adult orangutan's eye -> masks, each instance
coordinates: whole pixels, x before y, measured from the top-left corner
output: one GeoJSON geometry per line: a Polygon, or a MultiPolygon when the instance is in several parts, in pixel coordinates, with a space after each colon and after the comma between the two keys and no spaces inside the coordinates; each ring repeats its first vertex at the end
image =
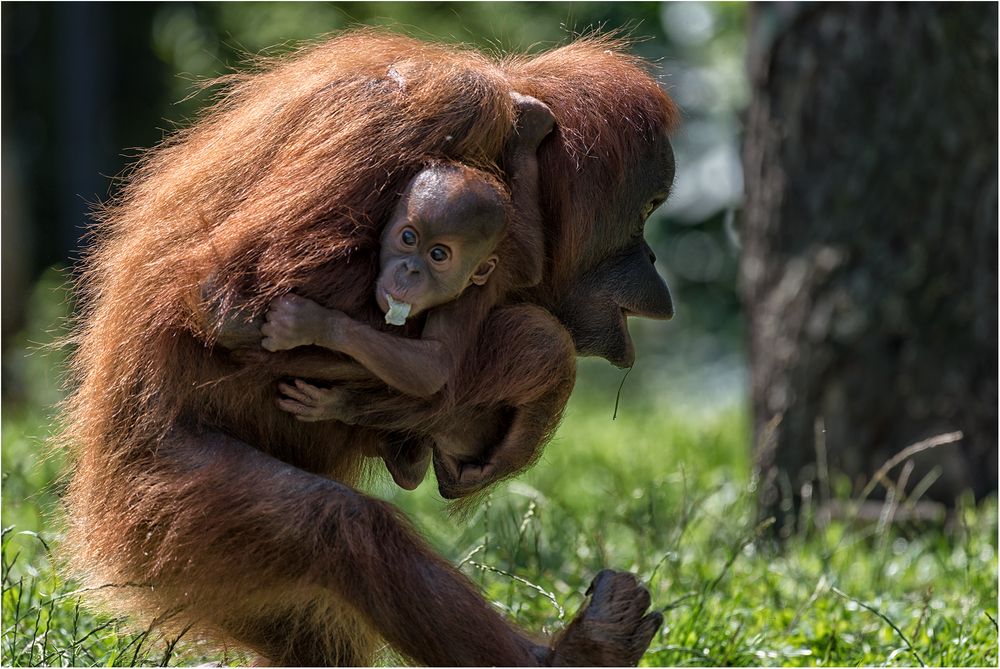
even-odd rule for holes
{"type": "Polygon", "coordinates": [[[665,198],[657,197],[652,200],[645,206],[643,210],[642,216],[643,222],[664,202],[665,198]]]}
{"type": "Polygon", "coordinates": [[[449,251],[444,247],[439,245],[434,247],[430,250],[429,255],[432,261],[439,263],[446,261],[449,257],[449,251]]]}
{"type": "Polygon", "coordinates": [[[414,246],[417,242],[417,238],[416,234],[413,230],[409,229],[404,229],[401,234],[401,240],[404,245],[410,247],[414,246]]]}

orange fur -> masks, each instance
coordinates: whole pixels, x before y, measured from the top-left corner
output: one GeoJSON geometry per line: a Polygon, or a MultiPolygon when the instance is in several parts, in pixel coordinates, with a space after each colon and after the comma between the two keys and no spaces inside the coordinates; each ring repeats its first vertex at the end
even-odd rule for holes
{"type": "MultiPolygon", "coordinates": [[[[369,663],[380,636],[408,658],[431,664],[534,663],[539,647],[496,615],[471,584],[427,548],[394,509],[353,490],[380,431],[331,423],[301,424],[274,406],[274,370],[240,361],[213,344],[217,332],[201,298],[206,281],[215,280],[222,310],[260,314],[272,299],[293,290],[330,307],[370,320],[379,228],[414,173],[430,160],[458,161],[494,173],[514,121],[510,90],[536,96],[551,106],[559,124],[558,137],[542,147],[547,271],[542,287],[522,294],[547,308],[585,259],[583,238],[602,233],[577,213],[614,189],[638,141],[673,124],[677,113],[652,79],[612,41],[587,39],[541,56],[494,63],[480,55],[374,31],[343,34],[247,73],[222,78],[219,99],[198,122],[148,153],[129,176],[121,195],[98,213],[92,247],[83,262],[64,440],[75,456],[74,473],[66,500],[70,522],[66,545],[74,573],[109,607],[161,625],[248,647],[277,662],[369,663]]],[[[466,377],[442,412],[513,397],[538,405],[542,442],[552,433],[572,384],[571,340],[555,319],[539,307],[515,304],[489,315],[485,327],[511,336],[482,337],[466,377]],[[555,381],[548,396],[533,387],[541,372],[555,381]],[[552,349],[568,351],[553,363],[552,349]],[[491,367],[476,373],[476,359],[491,367]]]]}

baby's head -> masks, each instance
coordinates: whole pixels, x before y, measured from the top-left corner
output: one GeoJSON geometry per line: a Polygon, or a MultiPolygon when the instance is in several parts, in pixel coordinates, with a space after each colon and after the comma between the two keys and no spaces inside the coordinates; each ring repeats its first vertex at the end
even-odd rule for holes
{"type": "Polygon", "coordinates": [[[509,195],[500,181],[483,171],[455,163],[435,163],[421,170],[409,183],[385,228],[381,237],[380,272],[376,285],[376,298],[389,323],[400,325],[410,316],[454,300],[469,286],[486,284],[498,261],[495,249],[507,229],[510,207],[509,195]]]}

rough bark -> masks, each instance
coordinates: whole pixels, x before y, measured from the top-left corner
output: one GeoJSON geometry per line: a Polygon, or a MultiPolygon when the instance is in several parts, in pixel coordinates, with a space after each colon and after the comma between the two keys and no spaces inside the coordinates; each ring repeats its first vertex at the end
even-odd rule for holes
{"type": "MultiPolygon", "coordinates": [[[[934,480],[924,496],[950,502],[965,488],[981,495],[997,488],[997,6],[993,4],[833,4],[790,6],[780,4],[755,7],[750,60],[753,91],[744,156],[747,190],[740,288],[748,319],[752,396],[762,503],[771,512],[779,500],[808,495],[823,467],[849,474],[857,490],[892,455],[923,438],[959,429],[965,434],[961,442],[921,453],[908,473],[908,491],[934,480]],[[817,444],[817,424],[826,428],[817,444]]],[[[905,467],[897,467],[891,476],[898,481],[905,467]]]]}

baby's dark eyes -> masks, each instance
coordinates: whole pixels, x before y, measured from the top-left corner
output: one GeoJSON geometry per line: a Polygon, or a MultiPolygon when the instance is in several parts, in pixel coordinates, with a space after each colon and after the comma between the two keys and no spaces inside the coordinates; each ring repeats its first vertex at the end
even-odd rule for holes
{"type": "Polygon", "coordinates": [[[449,252],[445,247],[441,246],[435,246],[430,250],[429,255],[432,261],[440,263],[446,261],[449,257],[449,252]]]}
{"type": "Polygon", "coordinates": [[[414,246],[417,241],[417,237],[415,232],[409,229],[404,229],[401,234],[401,239],[402,243],[406,246],[414,246]]]}

